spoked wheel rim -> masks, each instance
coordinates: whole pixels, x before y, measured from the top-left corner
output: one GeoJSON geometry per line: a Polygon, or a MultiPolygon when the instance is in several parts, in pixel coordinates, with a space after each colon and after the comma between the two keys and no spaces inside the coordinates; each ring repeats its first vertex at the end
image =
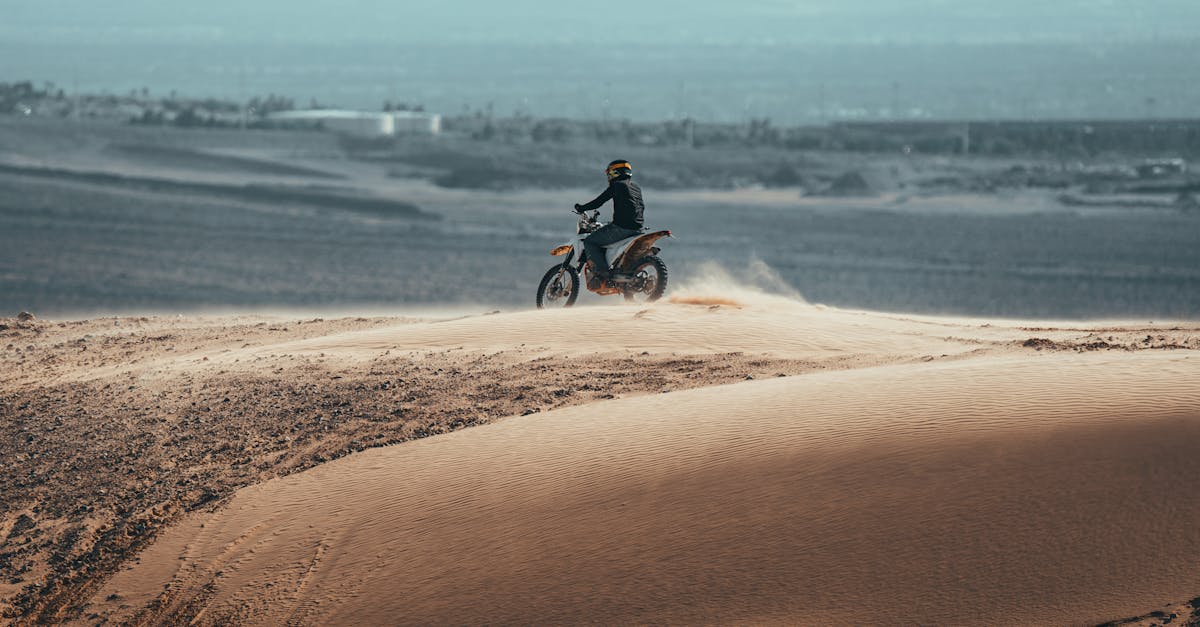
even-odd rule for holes
{"type": "Polygon", "coordinates": [[[568,299],[572,291],[571,286],[563,284],[570,281],[564,282],[565,272],[559,272],[555,278],[547,285],[543,293],[543,301],[546,306],[553,306],[566,299],[568,299]]]}
{"type": "Polygon", "coordinates": [[[637,264],[634,269],[631,280],[625,290],[625,297],[627,301],[638,303],[645,303],[657,300],[662,294],[661,288],[665,288],[665,277],[660,275],[659,262],[651,258],[647,258],[637,264]]]}
{"type": "Polygon", "coordinates": [[[538,308],[565,308],[573,305],[578,296],[579,288],[579,277],[575,270],[569,267],[556,266],[548,270],[539,285],[536,304],[538,308]]]}

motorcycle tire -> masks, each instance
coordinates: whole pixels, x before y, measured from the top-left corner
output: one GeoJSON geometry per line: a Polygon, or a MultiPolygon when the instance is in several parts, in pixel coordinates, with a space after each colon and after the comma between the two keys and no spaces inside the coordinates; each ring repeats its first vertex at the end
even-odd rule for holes
{"type": "Polygon", "coordinates": [[[668,280],[668,270],[666,265],[659,257],[651,255],[640,259],[632,265],[632,274],[636,276],[641,272],[648,272],[646,279],[650,278],[649,273],[653,273],[654,281],[648,289],[644,286],[639,289],[634,289],[630,287],[625,288],[624,293],[625,300],[631,302],[653,302],[659,300],[666,291],[668,280]]]}
{"type": "Polygon", "coordinates": [[[538,309],[553,307],[571,307],[577,300],[580,290],[580,278],[578,273],[573,267],[557,265],[550,268],[544,275],[539,284],[536,299],[536,304],[538,309]],[[556,291],[548,292],[556,280],[566,281],[567,285],[558,285],[556,291]],[[565,299],[561,304],[558,299],[565,299]],[[563,289],[570,290],[564,293],[563,289]],[[561,273],[562,279],[558,279],[561,273]]]}

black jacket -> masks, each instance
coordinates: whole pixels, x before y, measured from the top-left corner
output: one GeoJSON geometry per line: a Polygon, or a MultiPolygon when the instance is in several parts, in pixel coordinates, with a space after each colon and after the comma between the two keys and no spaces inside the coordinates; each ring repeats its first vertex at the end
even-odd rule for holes
{"type": "Polygon", "coordinates": [[[597,209],[611,198],[614,206],[613,215],[613,223],[624,228],[638,230],[643,229],[643,220],[644,206],[640,187],[628,177],[621,177],[610,182],[609,187],[595,199],[581,206],[581,211],[589,211],[597,209]]]}

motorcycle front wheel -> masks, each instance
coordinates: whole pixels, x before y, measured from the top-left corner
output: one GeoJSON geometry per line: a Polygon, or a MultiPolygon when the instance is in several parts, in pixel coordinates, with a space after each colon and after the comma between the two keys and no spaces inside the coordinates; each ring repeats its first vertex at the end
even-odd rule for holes
{"type": "Polygon", "coordinates": [[[651,255],[643,258],[634,264],[631,273],[633,277],[624,289],[625,301],[646,303],[656,301],[661,298],[667,288],[668,272],[666,265],[659,257],[651,255]]]}
{"type": "Polygon", "coordinates": [[[536,300],[537,309],[571,307],[578,297],[580,288],[580,277],[574,268],[560,264],[549,269],[542,278],[538,288],[536,300]]]}

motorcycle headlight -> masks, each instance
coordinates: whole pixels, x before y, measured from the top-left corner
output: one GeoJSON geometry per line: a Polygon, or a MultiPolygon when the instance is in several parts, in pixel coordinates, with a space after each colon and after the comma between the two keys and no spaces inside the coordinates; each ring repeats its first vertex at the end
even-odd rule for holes
{"type": "Polygon", "coordinates": [[[550,254],[554,256],[560,256],[570,252],[572,247],[569,245],[561,245],[551,250],[550,254]]]}

